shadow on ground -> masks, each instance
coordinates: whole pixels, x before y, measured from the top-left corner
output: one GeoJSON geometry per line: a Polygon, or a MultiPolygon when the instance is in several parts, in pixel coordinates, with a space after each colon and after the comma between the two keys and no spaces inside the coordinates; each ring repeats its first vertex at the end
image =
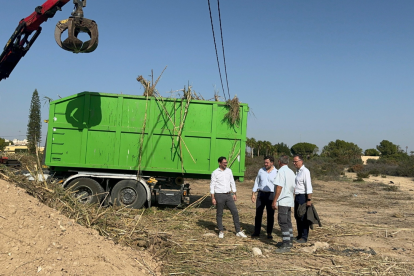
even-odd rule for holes
{"type": "MultiPolygon", "coordinates": [[[[198,204],[195,206],[194,207],[207,209],[211,208],[212,205],[211,198],[212,197],[208,196],[200,203],[202,204],[198,204]]],[[[190,204],[191,204],[202,198],[204,196],[196,195],[190,195],[190,204]]]]}

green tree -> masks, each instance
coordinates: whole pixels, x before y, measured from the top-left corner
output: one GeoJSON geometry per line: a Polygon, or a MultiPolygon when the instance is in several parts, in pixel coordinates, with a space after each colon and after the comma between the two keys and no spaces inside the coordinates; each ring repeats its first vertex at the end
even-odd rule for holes
{"type": "Polygon", "coordinates": [[[364,153],[365,156],[379,156],[380,154],[380,152],[376,149],[372,148],[370,149],[366,149],[364,153]]]}
{"type": "Polygon", "coordinates": [[[247,138],[246,144],[249,148],[250,146],[251,152],[251,156],[253,159],[253,152],[255,148],[257,143],[255,139],[256,138],[247,138]]]}
{"type": "Polygon", "coordinates": [[[398,146],[387,140],[384,140],[380,142],[380,144],[376,146],[378,150],[381,154],[381,158],[385,158],[390,160],[392,159],[396,161],[406,160],[409,157],[407,153],[398,146]]]}
{"type": "Polygon", "coordinates": [[[381,156],[385,157],[395,155],[399,153],[398,146],[387,140],[382,140],[379,145],[376,146],[377,150],[381,153],[381,156]]]}
{"type": "Polygon", "coordinates": [[[276,154],[274,155],[286,155],[291,156],[291,152],[290,148],[287,146],[288,145],[283,143],[278,143],[273,146],[276,148],[276,154]]]}
{"type": "Polygon", "coordinates": [[[30,153],[35,153],[36,149],[36,145],[37,146],[40,144],[41,136],[41,105],[37,89],[33,92],[30,106],[29,117],[29,121],[27,127],[27,131],[28,149],[30,153]]]}
{"type": "Polygon", "coordinates": [[[345,142],[347,141],[337,139],[336,141],[331,141],[328,145],[324,146],[324,147],[321,154],[322,157],[330,157],[336,159],[338,163],[345,164],[347,164],[356,159],[361,160],[362,150],[361,148],[360,148],[355,144],[351,142],[345,142]]]}
{"type": "Polygon", "coordinates": [[[4,138],[0,138],[0,151],[3,151],[5,147],[9,145],[9,142],[6,142],[4,138]]]}
{"type": "Polygon", "coordinates": [[[293,155],[294,155],[298,154],[303,156],[304,158],[308,158],[312,157],[319,151],[318,147],[314,144],[309,143],[305,142],[300,142],[302,143],[298,143],[292,146],[290,150],[293,155]]]}
{"type": "Polygon", "coordinates": [[[269,155],[270,154],[272,150],[272,146],[271,142],[267,141],[264,141],[263,144],[265,152],[265,155],[269,155]]]}
{"type": "Polygon", "coordinates": [[[272,145],[270,149],[270,155],[271,155],[275,157],[277,154],[277,145],[272,145]]]}
{"type": "Polygon", "coordinates": [[[256,142],[258,143],[256,145],[257,151],[257,156],[260,156],[260,150],[264,148],[264,142],[260,140],[256,142]]]}

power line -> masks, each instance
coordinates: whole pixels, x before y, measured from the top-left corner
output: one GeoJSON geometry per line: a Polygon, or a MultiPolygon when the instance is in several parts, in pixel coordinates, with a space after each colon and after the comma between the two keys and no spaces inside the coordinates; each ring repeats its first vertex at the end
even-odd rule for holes
{"type": "Polygon", "coordinates": [[[210,17],[212,30],[213,37],[215,48],[216,55],[218,67],[220,78],[222,89],[225,100],[226,100],[226,96],[224,91],[224,87],[223,83],[222,78],[220,67],[219,61],[217,48],[216,43],[214,29],[212,16],[210,4],[210,0],[208,0],[208,4],[210,17]]]}
{"type": "Polygon", "coordinates": [[[221,40],[222,44],[223,57],[224,61],[225,74],[226,78],[227,88],[229,99],[231,99],[229,91],[228,77],[227,76],[226,61],[225,56],[224,43],[222,30],[221,17],[220,9],[219,0],[217,0],[218,8],[219,19],[220,25],[221,40]]]}

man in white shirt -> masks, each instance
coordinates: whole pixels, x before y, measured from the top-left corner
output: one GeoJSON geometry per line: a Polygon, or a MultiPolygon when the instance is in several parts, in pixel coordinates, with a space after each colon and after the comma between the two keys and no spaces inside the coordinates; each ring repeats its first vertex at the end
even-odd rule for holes
{"type": "Polygon", "coordinates": [[[312,193],[313,193],[311,180],[310,171],[304,166],[302,156],[296,154],[293,158],[293,163],[297,170],[296,174],[295,183],[295,203],[294,214],[296,221],[297,225],[298,235],[294,240],[295,242],[302,243],[306,243],[308,239],[309,229],[309,224],[307,220],[306,214],[301,217],[297,217],[297,210],[299,206],[306,203],[308,207],[312,205],[311,198],[312,200],[312,193]]]}
{"type": "Polygon", "coordinates": [[[260,236],[262,219],[264,210],[266,207],[267,217],[267,239],[273,239],[272,234],[274,223],[274,211],[272,207],[272,203],[274,198],[274,186],[273,182],[276,177],[278,170],[274,166],[274,156],[264,156],[264,167],[260,169],[256,178],[252,191],[252,202],[257,204],[256,205],[255,228],[254,233],[250,236],[253,238],[260,236]],[[257,193],[257,200],[256,197],[256,191],[257,193]]]}
{"type": "Polygon", "coordinates": [[[211,194],[212,204],[216,205],[217,210],[216,215],[217,223],[219,231],[219,238],[224,238],[224,235],[222,221],[224,206],[227,206],[231,212],[236,232],[236,236],[246,238],[248,237],[240,230],[239,215],[235,203],[237,199],[236,194],[236,187],[233,175],[231,169],[227,168],[228,163],[225,157],[221,157],[218,159],[219,167],[211,174],[210,192],[211,194]]]}
{"type": "Polygon", "coordinates": [[[277,175],[273,182],[276,187],[276,194],[273,201],[272,205],[273,209],[278,210],[278,222],[281,229],[282,235],[282,243],[280,247],[276,250],[276,253],[284,253],[289,252],[292,246],[293,238],[293,229],[291,221],[291,207],[294,207],[294,195],[293,197],[295,186],[295,175],[293,171],[288,167],[289,159],[288,155],[284,155],[279,158],[278,162],[280,167],[277,175]]]}

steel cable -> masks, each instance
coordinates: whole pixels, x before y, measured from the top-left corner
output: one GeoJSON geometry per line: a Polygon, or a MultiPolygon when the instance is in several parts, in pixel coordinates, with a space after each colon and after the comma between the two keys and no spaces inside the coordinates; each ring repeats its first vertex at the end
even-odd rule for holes
{"type": "Polygon", "coordinates": [[[219,0],[217,0],[218,7],[218,11],[220,26],[221,39],[222,45],[223,56],[224,64],[225,73],[227,86],[228,95],[229,99],[231,99],[229,91],[228,77],[227,76],[226,61],[225,56],[224,43],[222,29],[221,18],[220,7],[219,0]]]}
{"type": "Polygon", "coordinates": [[[210,17],[212,30],[213,37],[215,48],[216,55],[218,67],[220,78],[222,89],[225,100],[227,100],[226,97],[224,90],[224,87],[222,79],[222,75],[221,73],[219,60],[215,37],[214,28],[212,16],[210,4],[210,0],[208,0],[208,4],[210,17]]]}

